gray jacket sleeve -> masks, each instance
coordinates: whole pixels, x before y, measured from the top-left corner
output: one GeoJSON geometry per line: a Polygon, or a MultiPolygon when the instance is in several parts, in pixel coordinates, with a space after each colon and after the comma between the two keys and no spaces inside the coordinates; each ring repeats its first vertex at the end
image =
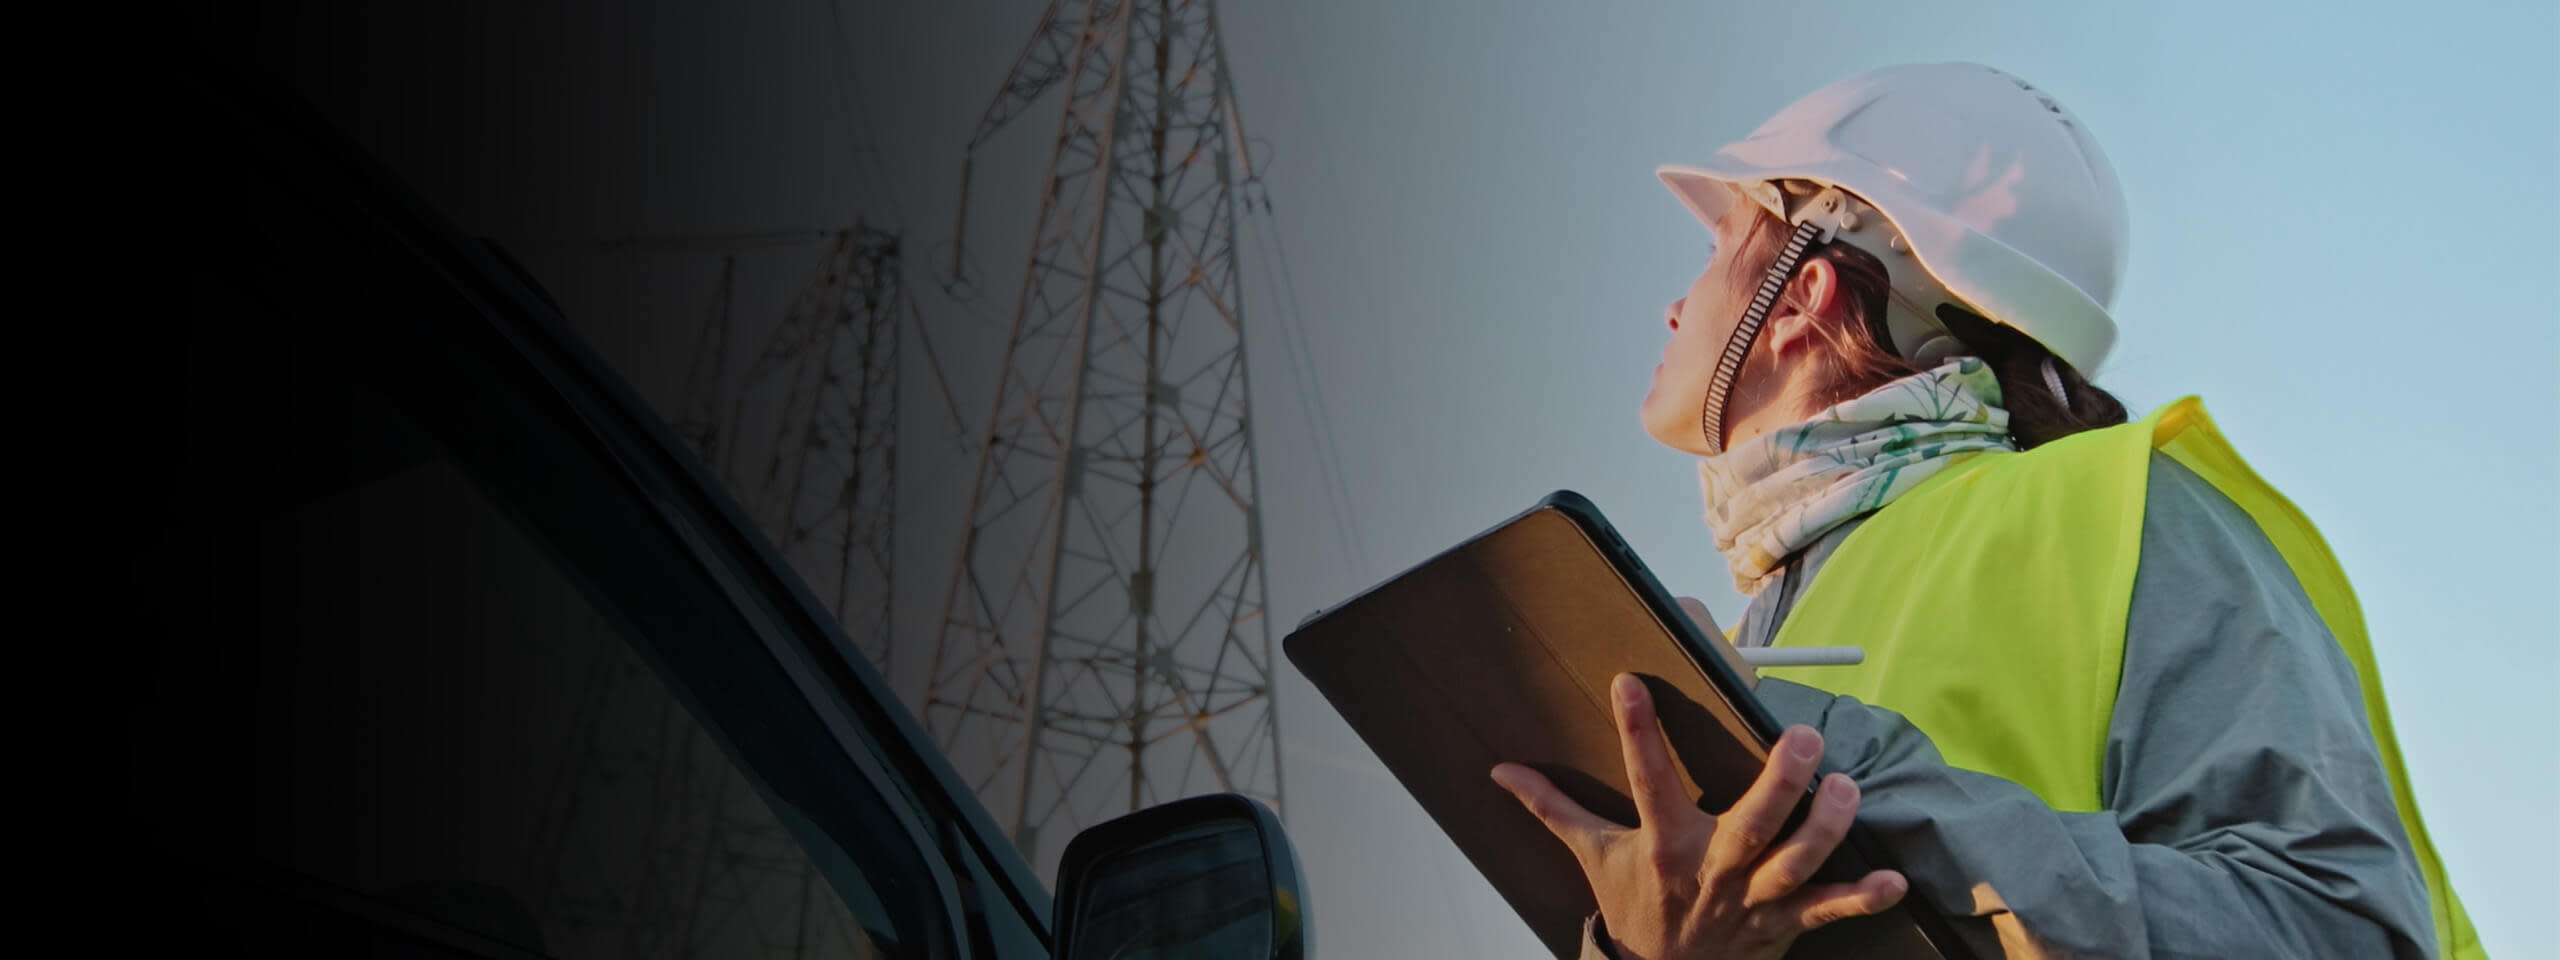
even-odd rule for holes
{"type": "Polygon", "coordinates": [[[2394,808],[2349,664],[2276,551],[2238,507],[2173,460],[2155,456],[2120,685],[2105,752],[2103,812],[2058,813],[2015,782],[1946,765],[1928,737],[1895,712],[1785,681],[1763,680],[1758,695],[1781,721],[1811,723],[1826,736],[1823,769],[1846,771],[1864,790],[1858,821],[1882,840],[1914,885],[1985,956],[2200,957],[2425,957],[2434,944],[2425,891],[2394,808]]]}

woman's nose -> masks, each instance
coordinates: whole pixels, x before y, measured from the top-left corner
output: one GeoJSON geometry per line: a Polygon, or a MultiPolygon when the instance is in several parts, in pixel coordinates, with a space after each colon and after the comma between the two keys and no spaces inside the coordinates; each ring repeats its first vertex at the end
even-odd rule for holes
{"type": "Polygon", "coordinates": [[[1685,296],[1675,301],[1668,306],[1665,316],[1666,323],[1670,330],[1676,332],[1678,328],[1679,317],[1685,304],[1685,296]]]}

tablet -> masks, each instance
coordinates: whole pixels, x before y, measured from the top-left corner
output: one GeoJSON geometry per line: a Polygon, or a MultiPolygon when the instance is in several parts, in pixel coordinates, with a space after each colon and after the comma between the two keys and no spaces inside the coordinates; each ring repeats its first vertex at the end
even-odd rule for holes
{"type": "MultiPolygon", "coordinates": [[[[1507,760],[1535,767],[1583,807],[1622,824],[1637,823],[1609,701],[1610,680],[1621,671],[1645,676],[1686,789],[1711,813],[1727,809],[1755,780],[1781,728],[1588,499],[1561,490],[1520,514],[1342,603],[1309,615],[1284,641],[1285,652],[1556,957],[1578,956],[1583,922],[1597,905],[1571,852],[1488,775],[1492,765],[1507,760]]],[[[1907,899],[1880,915],[1835,923],[1798,939],[1791,957],[1967,958],[1944,922],[1907,899]]],[[[1883,863],[1873,840],[1855,827],[1816,879],[1851,881],[1883,863]]]]}

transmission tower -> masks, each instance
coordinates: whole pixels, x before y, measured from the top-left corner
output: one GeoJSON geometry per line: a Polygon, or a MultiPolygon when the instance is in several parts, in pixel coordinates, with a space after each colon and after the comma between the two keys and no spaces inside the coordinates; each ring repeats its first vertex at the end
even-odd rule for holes
{"type": "Polygon", "coordinates": [[[737,247],[804,240],[808,233],[697,239],[678,243],[727,245],[715,308],[700,337],[675,429],[746,507],[750,516],[836,616],[855,645],[885,676],[890,674],[895,445],[901,317],[913,311],[900,282],[901,250],[897,235],[865,226],[826,234],[827,250],[817,273],[739,379],[728,371],[737,247]]]}
{"type": "MultiPolygon", "coordinates": [[[[1053,0],[970,142],[971,156],[998,129],[1062,83],[1066,102],[1042,188],[1027,265],[973,483],[967,528],[936,641],[925,704],[926,721],[943,748],[1044,874],[1074,830],[1127,810],[1200,792],[1240,791],[1278,806],[1282,795],[1259,507],[1235,250],[1234,184],[1247,163],[1213,3],[1202,0],[1053,0]]],[[[965,228],[968,169],[964,164],[961,221],[965,228]]]]}
{"type": "MultiPolygon", "coordinates": [[[[660,251],[714,251],[722,255],[712,311],[702,328],[673,425],[837,617],[858,649],[887,673],[899,323],[915,316],[901,286],[898,236],[859,225],[846,230],[624,240],[615,248],[660,251]],[[816,274],[765,338],[745,371],[732,373],[738,257],[746,249],[807,245],[825,244],[816,274]]],[[[539,893],[532,907],[555,955],[805,957],[883,955],[777,814],[647,664],[597,619],[583,635],[589,663],[571,709],[571,737],[540,807],[530,846],[539,893]]]]}

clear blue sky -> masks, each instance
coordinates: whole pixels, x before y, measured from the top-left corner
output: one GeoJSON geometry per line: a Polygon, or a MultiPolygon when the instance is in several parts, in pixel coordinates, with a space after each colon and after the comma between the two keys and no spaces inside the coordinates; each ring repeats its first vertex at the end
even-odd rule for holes
{"type": "MultiPolygon", "coordinates": [[[[2107,148],[2131,198],[2134,245],[2117,312],[2124,337],[2098,380],[2139,409],[2199,393],[2245,456],[2319,522],[2359,589],[2416,789],[2451,874],[2496,957],[2550,956],[2560,937],[2560,835],[2550,811],[2560,787],[2559,632],[2560,308],[2555,308],[2560,26],[2551,2],[2410,5],[2228,2],[1929,4],[1905,2],[1563,3],[1516,0],[1233,0],[1220,6],[1248,130],[1265,150],[1274,220],[1248,220],[1247,313],[1266,499],[1272,621],[1286,625],[1563,487],[1592,496],[1669,585],[1701,596],[1728,623],[1742,608],[1704,532],[1691,464],[1641,433],[1635,410],[1665,333],[1659,318],[1705,255],[1705,234],[1650,176],[1656,163],[1699,160],[1802,92],[1883,63],[1961,59],[1988,63],[2032,81],[2073,109],[2107,148]],[[1365,550],[1337,540],[1314,436],[1329,429],[1365,550]],[[1306,349],[1330,415],[1319,424],[1286,363],[1288,336],[1306,349]],[[1293,270],[1297,328],[1261,258],[1273,226],[1293,270]]],[[[1039,12],[1038,0],[849,6],[852,58],[822,0],[740,18],[565,0],[578,14],[526,13],[525,50],[577,17],[613,28],[576,34],[641,94],[615,111],[566,110],[594,92],[558,82],[507,88],[484,123],[550,134],[541,117],[574,116],[578,144],[620,154],[626,183],[571,183],[529,223],[521,210],[451,212],[517,248],[646,393],[672,397],[717,266],[709,257],[600,255],[596,239],[624,234],[839,226],[857,212],[907,228],[919,251],[946,240],[961,143],[1039,12]]],[[[1325,705],[1292,673],[1282,688],[1292,829],[1309,872],[1322,956],[1538,957],[1534,941],[1325,705]]],[[[987,317],[1009,310],[1038,170],[981,162],[975,203],[1027,221],[970,226],[994,293],[971,309],[927,303],[961,365],[995,349],[987,317]]],[[[741,260],[741,315],[777,316],[815,255],[782,251],[741,260]]],[[[913,499],[912,569],[948,570],[944,505],[913,499]]],[[[903,462],[933,472],[940,401],[911,390],[903,462]]],[[[1012,130],[1013,152],[1035,154],[1056,123],[1052,106],[1012,130]]],[[[960,369],[962,405],[975,416],[986,400],[960,369]]],[[[404,170],[434,194],[433,169],[404,170]]]]}

